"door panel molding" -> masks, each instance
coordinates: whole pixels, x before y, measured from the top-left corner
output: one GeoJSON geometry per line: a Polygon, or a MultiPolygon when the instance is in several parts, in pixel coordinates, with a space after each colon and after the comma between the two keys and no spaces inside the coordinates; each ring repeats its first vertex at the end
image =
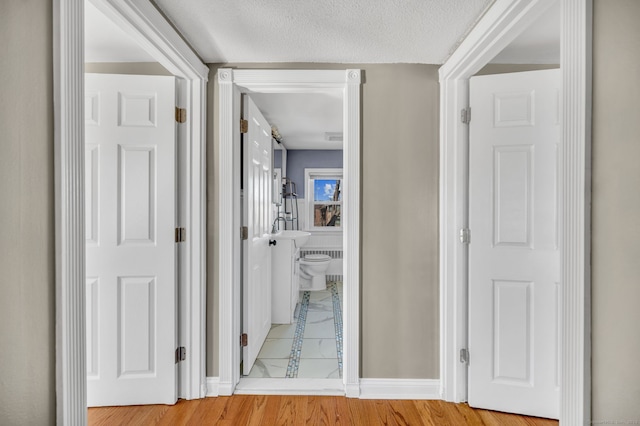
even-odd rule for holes
{"type": "MultiPolygon", "coordinates": [[[[86,375],[85,290],[86,282],[84,262],[85,235],[84,144],[84,0],[53,0],[54,112],[55,198],[56,306],[56,414],[58,424],[86,424],[86,375]]],[[[154,6],[147,0],[90,0],[135,39],[163,66],[178,77],[178,107],[189,107],[189,120],[179,128],[179,137],[184,145],[178,170],[182,173],[179,204],[185,207],[178,212],[179,220],[189,233],[180,253],[182,293],[180,310],[182,327],[179,332],[182,345],[188,348],[189,358],[181,364],[180,396],[189,400],[206,396],[205,361],[205,330],[206,236],[205,232],[206,204],[206,168],[206,88],[209,70],[154,6]]]]}
{"type": "MultiPolygon", "coordinates": [[[[560,172],[560,220],[564,224],[560,238],[561,266],[560,313],[562,317],[560,361],[561,382],[560,401],[560,424],[586,424],[590,422],[590,268],[590,206],[591,79],[592,0],[559,0],[562,6],[561,38],[562,96],[561,100],[563,129],[561,153],[558,167],[560,172]]],[[[460,121],[460,111],[469,104],[469,79],[554,3],[554,0],[497,0],[440,69],[441,97],[440,148],[440,373],[443,399],[456,402],[466,401],[467,391],[467,368],[459,359],[459,351],[467,346],[467,289],[468,257],[467,246],[460,242],[459,231],[468,227],[468,127],[460,121]]]]}

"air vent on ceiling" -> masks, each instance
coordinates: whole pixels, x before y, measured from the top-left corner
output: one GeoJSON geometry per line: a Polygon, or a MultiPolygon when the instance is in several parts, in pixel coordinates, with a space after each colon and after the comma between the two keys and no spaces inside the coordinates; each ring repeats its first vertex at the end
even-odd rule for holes
{"type": "Polygon", "coordinates": [[[326,132],[325,135],[325,140],[331,142],[342,142],[343,140],[343,133],[341,132],[326,132]]]}

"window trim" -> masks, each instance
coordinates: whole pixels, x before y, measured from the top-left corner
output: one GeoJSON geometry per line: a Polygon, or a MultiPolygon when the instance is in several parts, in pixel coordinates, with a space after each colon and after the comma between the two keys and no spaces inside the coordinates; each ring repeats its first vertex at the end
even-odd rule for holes
{"type": "MultiPolygon", "coordinates": [[[[313,200],[313,181],[317,179],[328,178],[340,178],[342,188],[344,188],[344,177],[343,168],[305,168],[305,196],[306,218],[304,230],[314,232],[333,232],[335,233],[343,231],[343,223],[339,226],[319,227],[313,226],[313,205],[317,203],[313,200]]],[[[344,193],[341,201],[333,202],[335,201],[328,202],[325,204],[337,205],[341,205],[341,216],[344,200],[344,193]]]]}

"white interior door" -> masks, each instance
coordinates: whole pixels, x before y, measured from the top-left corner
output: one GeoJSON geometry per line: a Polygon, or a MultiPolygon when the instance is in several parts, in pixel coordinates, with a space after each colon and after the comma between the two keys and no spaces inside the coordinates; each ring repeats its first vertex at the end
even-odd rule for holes
{"type": "Polygon", "coordinates": [[[561,75],[559,69],[475,77],[471,79],[470,88],[472,118],[470,125],[470,212],[471,241],[469,251],[469,404],[474,407],[552,418],[559,418],[559,377],[558,370],[559,308],[558,175],[560,132],[559,105],[561,75]]]}
{"type": "Polygon", "coordinates": [[[175,137],[175,77],[87,74],[85,78],[86,179],[87,367],[87,400],[89,406],[150,404],[157,403],[172,404],[176,402],[176,247],[174,233],[176,223],[175,188],[176,170],[175,137]]]}
{"type": "Polygon", "coordinates": [[[243,245],[243,331],[247,336],[247,344],[243,349],[243,374],[248,375],[271,327],[271,260],[270,241],[272,186],[272,148],[271,127],[249,96],[243,95],[243,116],[248,122],[248,131],[243,135],[244,171],[243,175],[244,189],[244,224],[248,229],[248,236],[243,245]]]}

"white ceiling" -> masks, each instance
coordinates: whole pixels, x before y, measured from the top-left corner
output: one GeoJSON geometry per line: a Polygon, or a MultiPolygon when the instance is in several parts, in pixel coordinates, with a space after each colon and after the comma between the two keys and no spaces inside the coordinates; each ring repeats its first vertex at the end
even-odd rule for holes
{"type": "Polygon", "coordinates": [[[287,149],[342,149],[342,141],[327,141],[324,133],[342,133],[343,121],[342,94],[337,91],[333,93],[325,93],[303,94],[298,93],[282,94],[261,94],[255,93],[250,95],[269,123],[276,126],[283,138],[283,143],[287,149]]]}
{"type": "Polygon", "coordinates": [[[167,15],[206,62],[218,63],[259,62],[323,62],[346,63],[413,63],[442,64],[464,36],[493,0],[241,0],[154,0],[160,9],[167,15]]]}
{"type": "MultiPolygon", "coordinates": [[[[442,63],[455,48],[493,0],[242,0],[156,0],[157,4],[189,42],[205,62],[324,62],[347,63],[442,63]]],[[[326,142],[325,132],[342,132],[342,96],[338,93],[319,94],[252,94],[253,98],[270,123],[277,126],[288,149],[341,149],[342,142],[326,142]]],[[[85,62],[156,62],[134,41],[87,0],[85,4],[85,62]]],[[[560,9],[558,3],[553,7],[494,59],[492,63],[559,63],[560,9]]]]}
{"type": "Polygon", "coordinates": [[[560,1],[556,1],[550,9],[542,15],[507,47],[491,61],[492,63],[513,64],[560,64],[560,35],[561,31],[560,10],[560,1]]]}
{"type": "Polygon", "coordinates": [[[155,60],[140,47],[132,38],[116,25],[87,0],[85,0],[85,62],[155,62],[155,60]]]}

